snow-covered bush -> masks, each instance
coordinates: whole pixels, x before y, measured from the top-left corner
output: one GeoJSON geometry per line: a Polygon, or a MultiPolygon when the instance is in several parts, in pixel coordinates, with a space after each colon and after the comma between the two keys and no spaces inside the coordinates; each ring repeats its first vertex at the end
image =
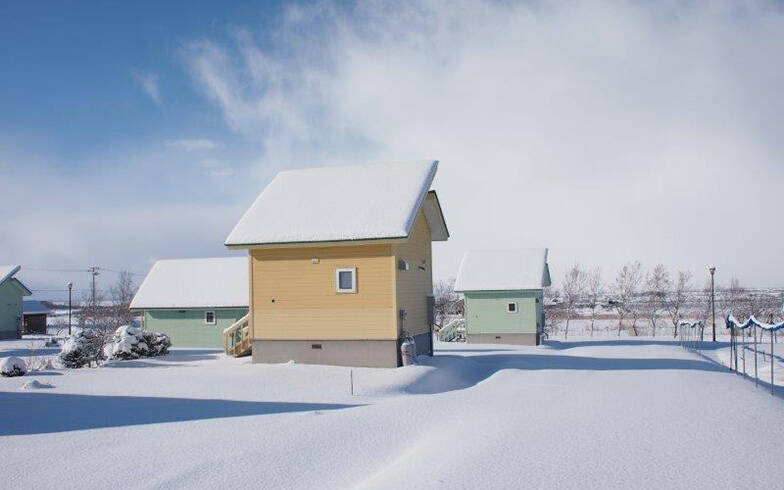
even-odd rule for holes
{"type": "Polygon", "coordinates": [[[108,358],[126,360],[158,356],[168,353],[168,349],[171,345],[171,341],[167,335],[156,332],[147,332],[135,327],[125,325],[118,328],[111,342],[106,349],[108,358]]]}
{"type": "Polygon", "coordinates": [[[67,338],[63,344],[59,357],[61,361],[66,368],[79,368],[91,365],[92,362],[99,362],[105,358],[103,350],[102,337],[91,330],[85,329],[79,331],[67,338]]]}
{"type": "Polygon", "coordinates": [[[27,367],[25,361],[17,357],[12,356],[3,359],[0,363],[0,375],[7,377],[20,376],[24,375],[27,371],[27,367]]]}

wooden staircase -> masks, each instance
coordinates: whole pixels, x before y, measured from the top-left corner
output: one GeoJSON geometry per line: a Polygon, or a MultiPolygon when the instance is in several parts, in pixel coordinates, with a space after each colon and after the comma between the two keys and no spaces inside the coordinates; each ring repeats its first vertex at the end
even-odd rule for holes
{"type": "Polygon", "coordinates": [[[252,342],[250,324],[250,314],[247,314],[232,325],[223,331],[224,345],[224,350],[225,354],[235,357],[249,356],[252,352],[252,342]]]}

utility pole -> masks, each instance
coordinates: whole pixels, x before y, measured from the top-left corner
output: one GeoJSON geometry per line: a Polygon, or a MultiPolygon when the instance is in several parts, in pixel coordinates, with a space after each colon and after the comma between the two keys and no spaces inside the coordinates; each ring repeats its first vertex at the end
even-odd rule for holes
{"type": "Polygon", "coordinates": [[[73,283],[69,281],[67,285],[69,294],[68,309],[68,333],[70,337],[72,333],[72,317],[71,319],[72,311],[72,291],[73,283]]]}
{"type": "Polygon", "coordinates": [[[92,320],[92,325],[94,329],[96,326],[96,316],[97,312],[96,295],[96,282],[95,284],[96,276],[100,274],[98,273],[99,267],[95,266],[91,266],[88,271],[91,275],[91,302],[92,310],[91,314],[92,320]]]}
{"type": "Polygon", "coordinates": [[[716,343],[716,325],[715,302],[715,288],[714,279],[716,268],[715,266],[709,266],[709,270],[711,278],[711,300],[712,322],[712,341],[716,343]]]}

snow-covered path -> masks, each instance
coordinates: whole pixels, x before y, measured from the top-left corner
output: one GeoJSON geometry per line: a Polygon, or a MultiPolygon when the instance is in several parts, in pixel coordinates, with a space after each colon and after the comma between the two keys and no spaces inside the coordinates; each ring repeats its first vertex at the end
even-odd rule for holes
{"type": "Polygon", "coordinates": [[[7,486],[103,488],[107,486],[144,487],[390,488],[394,487],[493,488],[542,487],[546,488],[653,487],[704,488],[781,487],[784,481],[780,450],[784,401],[667,341],[605,340],[552,343],[545,347],[526,347],[441,344],[438,355],[424,365],[398,369],[354,369],[355,397],[349,393],[349,368],[295,365],[251,365],[247,359],[229,359],[210,351],[181,351],[157,360],[133,361],[93,370],[55,372],[34,378],[55,385],[51,390],[19,391],[23,379],[0,379],[0,454],[7,486]],[[737,463],[738,447],[751,456],[750,472],[737,463]]]}

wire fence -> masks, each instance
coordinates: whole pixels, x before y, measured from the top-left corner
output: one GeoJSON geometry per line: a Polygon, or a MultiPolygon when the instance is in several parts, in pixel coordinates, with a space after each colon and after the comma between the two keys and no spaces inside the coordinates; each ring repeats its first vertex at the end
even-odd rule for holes
{"type": "Polygon", "coordinates": [[[728,366],[729,370],[754,380],[756,387],[761,383],[768,382],[772,396],[776,393],[776,371],[784,361],[784,357],[776,354],[776,345],[778,341],[778,332],[784,328],[784,322],[773,324],[761,322],[751,315],[745,322],[740,322],[730,314],[725,321],[726,327],[729,332],[729,350],[726,365],[722,360],[722,345],[704,341],[705,326],[702,321],[694,322],[679,322],[679,342],[686,349],[720,364],[728,366]]]}

